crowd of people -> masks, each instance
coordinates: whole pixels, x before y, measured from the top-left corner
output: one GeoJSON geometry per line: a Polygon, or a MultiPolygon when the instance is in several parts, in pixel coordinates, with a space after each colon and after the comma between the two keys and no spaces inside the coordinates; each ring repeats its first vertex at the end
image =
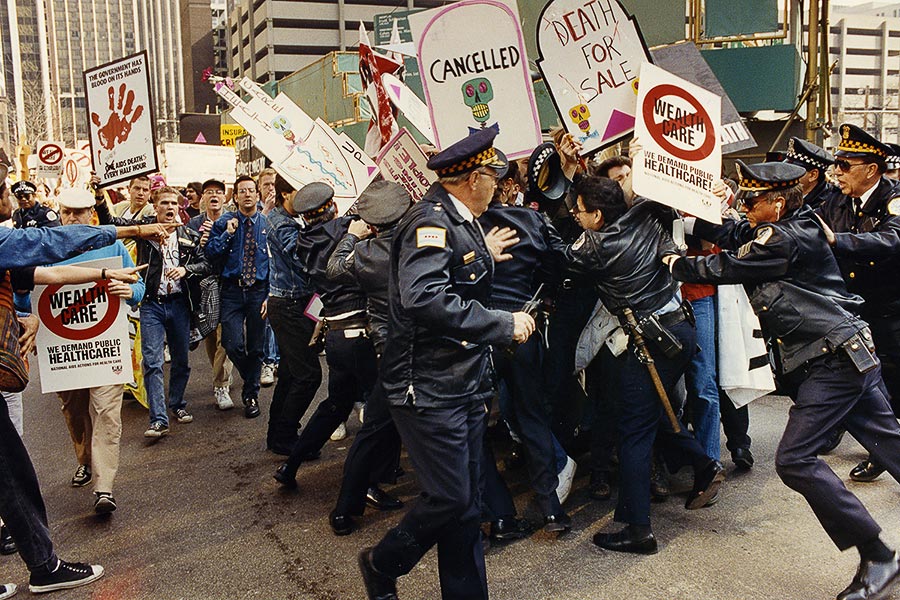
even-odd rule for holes
{"type": "MultiPolygon", "coordinates": [[[[545,532],[562,533],[573,527],[565,506],[579,461],[590,471],[589,496],[602,503],[616,494],[615,531],[597,531],[592,541],[605,550],[651,555],[661,548],[651,526],[651,503],[668,497],[668,475],[689,466],[694,477],[684,508],[695,511],[716,502],[726,476],[720,445],[722,429],[734,468],[753,468],[747,405],[737,409],[718,381],[716,294],[719,285],[743,284],[770,350],[768,356],[780,390],[794,401],[775,466],[784,483],[803,495],[838,548],[859,550],[861,567],[839,600],[880,598],[900,576],[899,556],[882,542],[878,524],[821,459],[848,432],[872,454],[848,475],[854,481],[872,481],[886,471],[900,480],[900,293],[898,279],[883,276],[896,267],[900,228],[900,147],[883,144],[858,127],[843,124],[835,155],[799,138],[759,165],[736,164],[736,177],[715,187],[723,205],[723,225],[709,224],[632,193],[632,160],[641,160],[641,145],[586,162],[575,139],[558,129],[526,159],[511,161],[493,145],[496,131],[483,129],[429,157],[437,181],[417,203],[401,185],[379,179],[369,186],[347,214],[339,215],[331,186],[315,182],[296,190],[273,169],[227,183],[213,179],[176,190],[160,176],[134,178],[123,195],[93,185],[38,202],[38,186],[26,181],[2,186],[10,227],[0,237],[4,286],[26,329],[20,344],[26,351],[37,327],[25,295],[34,284],[109,279],[108,290],[139,312],[141,368],[150,413],[145,438],[156,441],[194,418],[184,396],[191,372],[191,350],[202,345],[214,375],[210,399],[221,411],[235,408],[230,386],[237,371],[243,415],[250,420],[268,411],[266,449],[287,458],[273,474],[280,486],[295,487],[303,469],[341,429],[355,408],[364,406],[329,522],[335,536],[354,533],[366,508],[397,511],[404,504],[385,487],[396,483],[405,447],[422,495],[377,545],[360,551],[359,566],[370,599],[397,599],[396,582],[436,545],[443,598],[488,598],[484,550],[531,535],[536,526],[519,516],[495,455],[489,426],[514,441],[506,463],[524,463],[545,532]],[[77,269],[72,263],[121,256],[122,269],[77,269]],[[9,249],[15,244],[38,244],[46,250],[26,257],[9,249]],[[326,376],[327,396],[300,426],[326,376]],[[275,383],[270,404],[261,403],[260,387],[275,383]],[[684,243],[672,232],[684,225],[684,243]],[[20,206],[11,211],[10,191],[20,206]]],[[[21,394],[9,393],[1,411],[2,553],[19,551],[31,571],[30,590],[39,592],[83,585],[103,575],[102,567],[59,561],[53,552],[37,482],[20,438],[21,394]]],[[[93,511],[114,512],[124,387],[115,385],[59,393],[77,462],[72,486],[94,485],[93,511]]],[[[0,599],[15,594],[15,585],[5,584],[0,599]]]]}

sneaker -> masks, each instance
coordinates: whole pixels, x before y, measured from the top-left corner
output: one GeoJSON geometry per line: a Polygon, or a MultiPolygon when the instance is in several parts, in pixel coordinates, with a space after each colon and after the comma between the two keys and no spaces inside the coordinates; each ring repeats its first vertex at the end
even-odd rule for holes
{"type": "Polygon", "coordinates": [[[354,407],[358,412],[358,416],[360,424],[364,424],[365,403],[361,402],[355,402],[354,407]]]}
{"type": "Polygon", "coordinates": [[[189,423],[193,421],[193,416],[184,409],[176,409],[174,412],[177,422],[184,424],[189,423]]]}
{"type": "Polygon", "coordinates": [[[95,492],[95,498],[93,506],[94,510],[97,514],[107,514],[117,510],[117,504],[111,493],[105,492],[95,492]]]}
{"type": "Polygon", "coordinates": [[[171,357],[169,349],[167,345],[165,345],[163,355],[164,353],[164,362],[166,363],[170,363],[171,361],[171,357]]]}
{"type": "Polygon", "coordinates": [[[72,487],[83,487],[92,481],[92,473],[89,465],[79,465],[76,470],[71,482],[72,487]]]}
{"type": "Polygon", "coordinates": [[[16,594],[17,590],[17,585],[10,583],[0,584],[0,600],[4,600],[10,598],[16,594]]]}
{"type": "Polygon", "coordinates": [[[144,433],[144,437],[149,438],[160,438],[168,434],[169,430],[168,426],[160,422],[153,422],[150,426],[144,433]]]}
{"type": "Polygon", "coordinates": [[[335,430],[331,435],[330,438],[333,441],[339,441],[344,439],[347,437],[347,433],[346,428],[344,423],[341,423],[335,430]]]}
{"type": "Polygon", "coordinates": [[[17,552],[17,546],[6,525],[0,522],[0,555],[10,555],[17,552]]]}
{"type": "Polygon", "coordinates": [[[57,559],[57,566],[52,570],[45,568],[36,569],[30,573],[29,590],[35,594],[79,587],[93,582],[103,576],[105,570],[99,565],[90,565],[83,563],[71,563],[57,559]]]}
{"type": "Polygon", "coordinates": [[[564,467],[558,474],[558,479],[557,494],[560,504],[564,503],[571,491],[572,485],[577,464],[571,457],[567,456],[567,461],[564,467]]]}
{"type": "Polygon", "coordinates": [[[228,410],[234,408],[234,403],[230,396],[228,387],[214,387],[214,395],[217,409],[222,410],[228,410]]]}
{"type": "Polygon", "coordinates": [[[268,363],[264,363],[261,368],[260,381],[260,385],[264,387],[270,386],[274,384],[275,376],[275,368],[273,364],[268,363]]]}

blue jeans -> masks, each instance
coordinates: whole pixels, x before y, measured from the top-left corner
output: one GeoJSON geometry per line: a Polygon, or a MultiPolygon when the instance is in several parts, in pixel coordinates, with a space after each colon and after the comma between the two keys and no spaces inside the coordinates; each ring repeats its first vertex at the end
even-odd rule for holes
{"type": "Polygon", "coordinates": [[[266,334],[264,350],[264,363],[272,365],[279,364],[280,362],[280,353],[278,344],[272,327],[269,319],[266,319],[266,334]]]}
{"type": "Polygon", "coordinates": [[[168,418],[166,410],[163,369],[164,359],[163,353],[164,341],[168,343],[171,358],[168,407],[174,411],[185,407],[184,393],[190,374],[189,356],[190,313],[185,295],[167,302],[158,302],[147,298],[141,305],[140,311],[142,363],[150,413],[150,423],[161,423],[168,426],[168,418]]]}
{"type": "Polygon", "coordinates": [[[241,287],[228,280],[222,280],[220,296],[221,303],[220,316],[222,331],[222,346],[243,379],[242,400],[254,399],[258,398],[260,385],[260,372],[264,354],[265,332],[265,321],[260,314],[261,307],[268,295],[268,284],[260,281],[249,287],[241,287]]]}
{"type": "Polygon", "coordinates": [[[716,320],[716,304],[714,295],[690,302],[695,312],[697,344],[701,349],[694,356],[685,373],[685,379],[687,394],[687,406],[693,425],[695,436],[707,455],[718,460],[720,456],[720,432],[719,428],[720,414],[719,393],[717,379],[716,320]]]}

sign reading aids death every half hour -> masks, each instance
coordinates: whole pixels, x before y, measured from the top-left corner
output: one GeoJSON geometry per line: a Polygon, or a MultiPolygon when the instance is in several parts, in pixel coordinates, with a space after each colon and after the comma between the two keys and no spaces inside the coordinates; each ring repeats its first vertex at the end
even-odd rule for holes
{"type": "Polygon", "coordinates": [[[416,41],[416,52],[427,104],[430,110],[435,146],[442,149],[483,128],[496,128],[500,133],[493,144],[512,159],[528,156],[541,141],[540,125],[517,7],[513,0],[462,0],[449,5],[409,15],[410,28],[416,41]]]}
{"type": "Polygon", "coordinates": [[[634,128],[637,94],[637,80],[642,62],[651,60],[635,18],[628,16],[618,0],[553,0],[544,7],[537,24],[537,44],[539,56],[536,62],[565,129],[583,144],[582,155],[612,144],[630,134],[634,128]]]}
{"type": "MultiPolygon", "coordinates": [[[[37,286],[32,294],[32,309],[41,322],[36,341],[42,393],[128,383],[133,379],[132,363],[128,335],[127,310],[120,298],[109,293],[104,280],[88,284],[37,286]]],[[[79,265],[99,268],[121,268],[121,257],[83,262],[79,265]]]]}
{"type": "Polygon", "coordinates": [[[721,223],[720,201],[712,192],[713,183],[721,177],[721,101],[720,97],[648,63],[643,64],[640,74],[640,88],[635,136],[643,151],[634,158],[633,173],[634,193],[714,223],[721,223]]]}

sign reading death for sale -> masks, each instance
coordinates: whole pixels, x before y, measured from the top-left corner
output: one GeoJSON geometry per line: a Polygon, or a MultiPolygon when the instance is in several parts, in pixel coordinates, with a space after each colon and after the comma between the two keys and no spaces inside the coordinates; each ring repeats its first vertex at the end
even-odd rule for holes
{"type": "Polygon", "coordinates": [[[146,50],[85,71],[84,78],[92,160],[94,170],[101,179],[100,186],[107,186],[159,170],[157,155],[147,56],[146,50]]]}

